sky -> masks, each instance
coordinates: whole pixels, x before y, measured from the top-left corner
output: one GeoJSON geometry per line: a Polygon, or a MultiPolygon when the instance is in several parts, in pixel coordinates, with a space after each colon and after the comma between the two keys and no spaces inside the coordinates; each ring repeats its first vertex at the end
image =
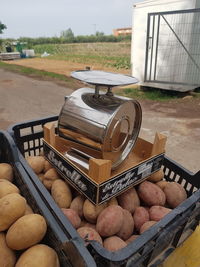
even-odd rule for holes
{"type": "Polygon", "coordinates": [[[60,36],[61,31],[71,28],[75,36],[80,35],[89,35],[93,34],[97,31],[107,34],[112,34],[112,29],[127,27],[131,27],[132,21],[132,10],[134,3],[141,2],[143,0],[0,0],[0,21],[8,27],[0,37],[1,38],[14,38],[16,39],[20,37],[47,37],[60,36]]]}

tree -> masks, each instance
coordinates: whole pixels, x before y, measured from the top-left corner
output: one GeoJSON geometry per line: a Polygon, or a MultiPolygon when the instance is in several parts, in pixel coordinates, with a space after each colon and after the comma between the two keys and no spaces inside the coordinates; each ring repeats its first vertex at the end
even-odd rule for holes
{"type": "Polygon", "coordinates": [[[0,23],[0,34],[2,34],[4,29],[6,29],[7,28],[5,24],[1,23],[1,20],[0,23]]]}
{"type": "Polygon", "coordinates": [[[60,37],[67,39],[73,39],[74,38],[74,34],[71,29],[72,28],[68,28],[67,30],[62,31],[60,37]]]}
{"type": "Polygon", "coordinates": [[[95,35],[99,37],[100,36],[104,36],[104,32],[102,32],[96,31],[95,35]]]}

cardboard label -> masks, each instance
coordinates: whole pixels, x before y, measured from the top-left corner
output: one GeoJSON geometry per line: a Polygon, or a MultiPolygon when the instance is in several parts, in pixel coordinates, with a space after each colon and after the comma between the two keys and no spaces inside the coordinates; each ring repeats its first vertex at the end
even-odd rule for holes
{"type": "Polygon", "coordinates": [[[139,183],[143,180],[148,176],[161,168],[163,159],[164,157],[164,153],[153,157],[154,158],[149,159],[142,163],[137,165],[121,174],[112,178],[107,181],[100,184],[99,185],[95,183],[80,170],[73,165],[61,154],[57,150],[52,147],[44,140],[43,143],[44,154],[46,158],[56,169],[61,176],[78,191],[86,196],[89,200],[95,204],[100,204],[119,194],[126,190],[130,187],[135,185],[139,183]]]}
{"type": "Polygon", "coordinates": [[[100,185],[99,194],[99,203],[106,201],[112,197],[119,194],[119,193],[124,191],[129,187],[135,185],[140,182],[145,178],[148,176],[161,168],[163,159],[164,158],[164,154],[160,154],[146,161],[146,162],[136,166],[124,173],[100,185]]]}
{"type": "Polygon", "coordinates": [[[65,180],[71,184],[75,189],[82,193],[93,202],[96,203],[97,189],[96,185],[86,176],[73,166],[66,161],[65,158],[60,155],[56,150],[52,150],[52,149],[44,140],[43,143],[44,154],[47,160],[52,164],[65,180]]]}

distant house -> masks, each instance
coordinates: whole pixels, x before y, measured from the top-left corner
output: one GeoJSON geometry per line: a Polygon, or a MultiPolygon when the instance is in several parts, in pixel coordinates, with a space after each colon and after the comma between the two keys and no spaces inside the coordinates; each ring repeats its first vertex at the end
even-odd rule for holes
{"type": "Polygon", "coordinates": [[[122,36],[131,35],[132,33],[132,28],[131,27],[129,28],[123,28],[113,29],[113,35],[116,36],[122,36]]]}

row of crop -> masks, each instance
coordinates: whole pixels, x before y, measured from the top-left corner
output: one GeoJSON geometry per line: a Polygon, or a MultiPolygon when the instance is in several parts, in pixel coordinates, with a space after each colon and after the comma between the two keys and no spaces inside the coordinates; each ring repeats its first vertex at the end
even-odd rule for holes
{"type": "Polygon", "coordinates": [[[125,42],[123,43],[92,43],[72,44],[48,44],[36,45],[35,44],[34,49],[36,53],[42,53],[45,51],[51,54],[81,54],[85,55],[86,54],[105,55],[110,56],[130,56],[131,44],[130,42],[125,42]]]}

